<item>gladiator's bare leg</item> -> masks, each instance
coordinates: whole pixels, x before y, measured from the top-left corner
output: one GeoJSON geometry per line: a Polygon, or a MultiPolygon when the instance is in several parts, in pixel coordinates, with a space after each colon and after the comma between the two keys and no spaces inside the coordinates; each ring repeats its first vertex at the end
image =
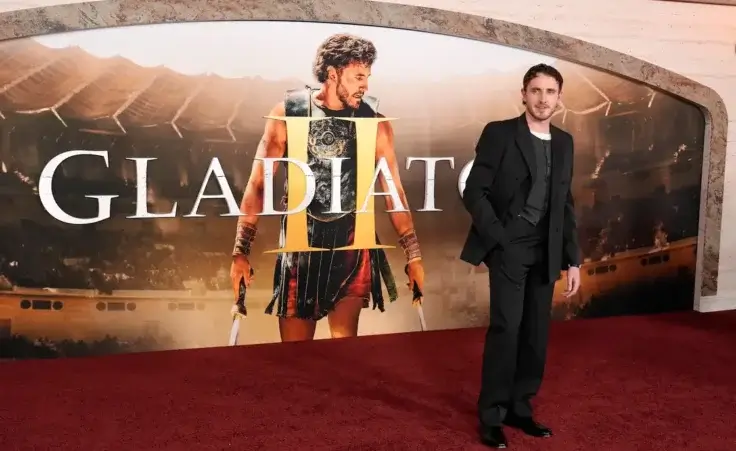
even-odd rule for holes
{"type": "Polygon", "coordinates": [[[317,323],[313,320],[294,318],[279,318],[279,328],[282,342],[304,341],[313,340],[317,323]]]}
{"type": "Polygon", "coordinates": [[[364,299],[359,297],[347,297],[340,300],[336,305],[334,310],[328,314],[328,321],[332,338],[336,338],[353,337],[357,336],[358,332],[359,317],[364,305],[364,299]]]}

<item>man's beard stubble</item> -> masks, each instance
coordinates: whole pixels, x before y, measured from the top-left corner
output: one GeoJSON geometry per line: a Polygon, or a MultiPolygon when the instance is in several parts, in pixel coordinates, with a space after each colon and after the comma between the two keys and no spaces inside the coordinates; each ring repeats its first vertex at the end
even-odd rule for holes
{"type": "Polygon", "coordinates": [[[336,93],[341,102],[345,108],[356,109],[358,108],[362,100],[362,93],[357,93],[351,96],[345,87],[340,83],[336,86],[336,93]]]}
{"type": "Polygon", "coordinates": [[[542,122],[550,119],[556,110],[548,106],[546,109],[542,110],[541,114],[537,113],[534,107],[530,106],[527,102],[526,107],[527,113],[531,116],[536,120],[542,122]]]}

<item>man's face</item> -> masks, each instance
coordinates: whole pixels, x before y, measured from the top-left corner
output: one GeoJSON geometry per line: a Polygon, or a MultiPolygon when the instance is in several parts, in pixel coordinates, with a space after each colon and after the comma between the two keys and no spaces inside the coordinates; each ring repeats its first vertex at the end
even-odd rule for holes
{"type": "Polygon", "coordinates": [[[548,120],[556,110],[561,95],[557,81],[551,76],[540,74],[531,80],[528,84],[526,88],[521,90],[522,98],[525,102],[527,112],[534,118],[539,121],[548,120]]]}
{"type": "Polygon", "coordinates": [[[337,78],[336,88],[337,96],[345,106],[356,109],[360,104],[362,97],[368,89],[368,79],[371,74],[371,67],[358,63],[351,63],[340,71],[336,71],[336,80],[337,78]]]}

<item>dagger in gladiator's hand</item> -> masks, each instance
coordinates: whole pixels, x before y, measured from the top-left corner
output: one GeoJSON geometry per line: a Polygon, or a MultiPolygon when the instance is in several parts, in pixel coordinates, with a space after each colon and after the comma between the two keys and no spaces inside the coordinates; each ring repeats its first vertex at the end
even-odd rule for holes
{"type": "MultiPolygon", "coordinates": [[[[426,322],[424,317],[423,310],[422,306],[423,294],[415,280],[412,287],[413,299],[413,304],[417,309],[419,317],[422,332],[427,330],[426,322]]],[[[406,275],[409,275],[409,268],[408,264],[404,267],[406,275]]]]}
{"type": "MultiPolygon", "coordinates": [[[[242,277],[239,284],[239,291],[237,299],[231,310],[231,314],[233,319],[231,327],[229,342],[229,346],[236,346],[238,341],[240,325],[240,320],[247,316],[246,297],[246,288],[245,281],[242,277]]],[[[252,277],[254,272],[252,268],[250,271],[252,277]]]]}

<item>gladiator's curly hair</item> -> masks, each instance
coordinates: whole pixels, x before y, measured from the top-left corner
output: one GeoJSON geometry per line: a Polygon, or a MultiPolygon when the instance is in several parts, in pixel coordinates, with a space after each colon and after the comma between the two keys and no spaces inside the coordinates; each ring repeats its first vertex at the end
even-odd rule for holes
{"type": "Polygon", "coordinates": [[[377,57],[377,52],[375,46],[371,41],[355,36],[347,34],[337,34],[330,37],[321,44],[317,51],[313,66],[313,74],[320,83],[324,83],[328,78],[328,67],[332,66],[338,71],[352,63],[359,63],[368,66],[372,66],[377,57]]]}

